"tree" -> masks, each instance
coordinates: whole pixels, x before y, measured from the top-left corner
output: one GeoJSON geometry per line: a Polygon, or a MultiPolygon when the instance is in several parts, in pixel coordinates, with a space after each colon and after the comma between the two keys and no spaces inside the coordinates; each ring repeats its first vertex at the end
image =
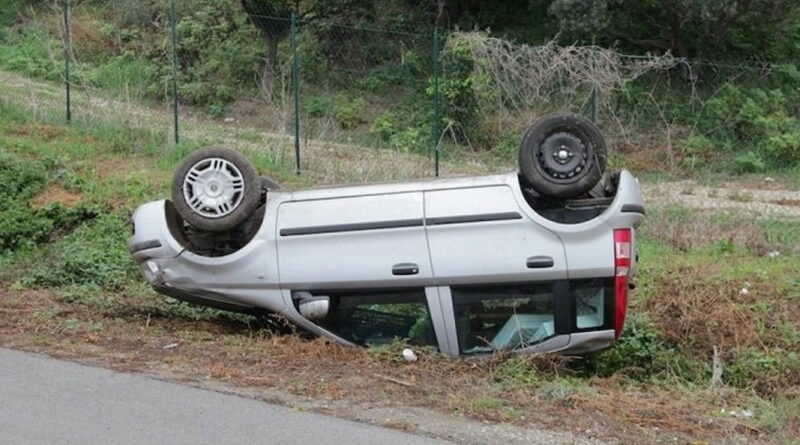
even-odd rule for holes
{"type": "Polygon", "coordinates": [[[262,74],[262,87],[264,91],[271,92],[273,87],[275,70],[278,65],[278,49],[280,42],[289,35],[291,28],[291,17],[293,12],[297,12],[299,8],[299,1],[292,2],[283,0],[241,0],[242,7],[253,25],[260,30],[265,41],[265,64],[262,74]]]}
{"type": "MultiPolygon", "coordinates": [[[[780,33],[788,22],[796,19],[798,7],[796,0],[553,0],[548,10],[560,23],[560,28],[564,37],[588,41],[594,41],[601,45],[613,45],[615,41],[627,46],[647,51],[669,52],[678,57],[705,59],[713,53],[717,59],[721,53],[732,55],[740,47],[756,37],[735,32],[744,28],[770,29],[770,33],[780,33]]],[[[761,59],[760,54],[750,54],[750,59],[761,59]]]]}

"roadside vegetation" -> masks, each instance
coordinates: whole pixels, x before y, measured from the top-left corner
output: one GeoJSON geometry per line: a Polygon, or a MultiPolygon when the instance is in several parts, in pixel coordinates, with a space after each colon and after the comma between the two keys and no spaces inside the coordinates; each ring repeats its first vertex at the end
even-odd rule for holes
{"type": "MultiPolygon", "coordinates": [[[[0,213],[0,309],[4,315],[0,328],[2,345],[91,360],[114,368],[173,373],[183,379],[215,379],[249,387],[288,388],[292,394],[368,406],[421,406],[482,419],[592,432],[599,437],[635,441],[643,433],[656,442],[677,435],[687,440],[707,440],[735,435],[772,441],[791,441],[799,431],[800,358],[796,346],[800,340],[800,279],[800,221],[782,217],[757,217],[743,213],[697,211],[678,206],[655,207],[639,235],[640,270],[623,338],[614,348],[585,359],[496,355],[483,359],[453,360],[423,349],[418,363],[406,364],[401,357],[402,343],[370,350],[342,348],[319,339],[310,339],[275,320],[202,309],[160,296],[143,285],[126,250],[129,214],[139,202],[166,196],[172,168],[195,142],[173,147],[130,130],[110,139],[105,125],[69,127],[37,121],[23,108],[3,100],[0,104],[0,183],[5,190],[13,190],[0,213]],[[711,386],[715,351],[722,370],[722,385],[711,386]],[[600,417],[584,415],[589,409],[600,417]]],[[[258,169],[293,183],[296,177],[256,155],[258,169]]]]}
{"type": "MultiPolygon", "coordinates": [[[[448,1],[450,18],[466,30],[478,23],[492,25],[493,33],[452,33],[443,38],[441,95],[445,174],[481,173],[513,166],[522,128],[538,113],[564,107],[586,113],[593,88],[600,123],[612,143],[611,167],[630,167],[647,185],[691,178],[677,185],[683,198],[726,199],[742,207],[711,209],[653,200],[638,237],[639,268],[624,334],[614,348],[587,358],[495,356],[454,360],[420,349],[420,361],[409,365],[401,359],[402,342],[370,350],[344,348],[308,337],[275,319],[245,316],[196,307],[158,295],[143,284],[125,248],[131,211],[142,202],[167,196],[173,168],[185,154],[203,145],[224,144],[245,152],[260,172],[289,187],[429,177],[431,73],[429,37],[378,38],[364,27],[419,34],[433,29],[430,11],[402,2],[359,2],[359,8],[325,8],[313,1],[315,20],[298,34],[303,90],[301,101],[306,174],[294,176],[290,143],[283,136],[289,127],[289,44],[283,20],[271,24],[281,33],[270,34],[240,11],[241,2],[201,0],[179,10],[180,72],[183,136],[179,145],[169,143],[166,103],[171,71],[163,3],[127,0],[114,9],[102,0],[75,2],[73,36],[76,119],[68,127],[62,121],[60,12],[44,1],[0,1],[0,190],[6,191],[0,207],[0,345],[193,381],[214,380],[252,389],[286,389],[299,396],[364,407],[421,406],[483,420],[562,429],[625,442],[743,440],[794,444],[800,433],[800,222],[792,212],[749,212],[745,207],[760,200],[756,188],[796,188],[800,182],[800,97],[794,40],[757,37],[798,34],[800,9],[780,0],[755,0],[756,12],[689,10],[685,28],[657,34],[661,55],[644,65],[619,64],[583,71],[577,68],[625,53],[642,54],[650,49],[636,43],[652,33],[642,19],[652,12],[665,21],[693,1],[654,11],[648,2],[531,1],[487,11],[448,1]],[[554,72],[516,82],[534,66],[548,67],[553,55],[566,57],[554,72]],[[634,78],[608,77],[609,84],[591,83],[598,73],[613,74],[620,70],[642,70],[634,78]],[[730,14],[722,36],[708,35],[709,19],[730,14]],[[689,46],[665,56],[662,51],[681,37],[689,46]],[[732,183],[730,190],[708,189],[700,197],[696,187],[732,183]],[[694,60],[691,73],[672,56],[694,60]],[[273,70],[265,73],[264,59],[275,56],[273,70]],[[767,14],[784,4],[785,15],[767,14]],[[627,38],[608,40],[623,29],[627,38]]],[[[797,209],[800,200],[780,199],[767,209],[797,209]]]]}
{"type": "MultiPolygon", "coordinates": [[[[297,39],[300,89],[301,138],[332,140],[407,153],[428,154],[437,137],[447,158],[461,160],[477,157],[494,165],[511,165],[525,125],[544,112],[566,109],[595,116],[612,143],[612,162],[648,171],[698,178],[716,175],[774,172],[800,181],[800,143],[798,51],[793,42],[800,30],[800,7],[784,0],[759,0],[740,7],[730,0],[710,3],[683,1],[666,8],[635,1],[540,0],[508,1],[490,12],[468,2],[441,0],[429,3],[372,1],[286,2],[279,0],[178,1],[176,33],[180,43],[177,58],[179,99],[185,113],[218,120],[230,118],[277,134],[292,131],[290,16],[294,7],[300,23],[297,39]],[[438,64],[440,113],[433,113],[433,31],[435,24],[441,28],[438,64]],[[431,135],[436,117],[441,134],[431,135]],[[456,31],[487,28],[493,33],[456,31]],[[682,23],[668,29],[657,23],[682,23]]],[[[74,2],[71,18],[72,82],[90,96],[164,106],[170,102],[172,72],[168,9],[165,2],[139,0],[74,2]]],[[[57,81],[63,80],[63,21],[59,8],[47,1],[1,2],[0,67],[32,78],[57,81]]]]}

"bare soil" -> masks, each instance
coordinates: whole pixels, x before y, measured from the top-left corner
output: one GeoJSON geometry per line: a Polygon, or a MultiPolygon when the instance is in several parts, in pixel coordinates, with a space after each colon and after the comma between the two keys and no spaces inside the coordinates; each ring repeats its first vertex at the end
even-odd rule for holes
{"type": "Polygon", "coordinates": [[[728,183],[717,186],[705,186],[691,180],[654,183],[647,183],[643,185],[643,189],[647,205],[658,207],[677,205],[691,209],[706,210],[734,210],[757,216],[800,217],[800,190],[793,190],[782,188],[775,188],[770,181],[763,182],[767,188],[756,186],[759,184],[728,183]]]}

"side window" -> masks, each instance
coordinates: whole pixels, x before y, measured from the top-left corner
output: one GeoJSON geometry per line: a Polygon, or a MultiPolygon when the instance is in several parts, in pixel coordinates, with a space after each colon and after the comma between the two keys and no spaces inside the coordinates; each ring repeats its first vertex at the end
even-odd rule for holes
{"type": "Polygon", "coordinates": [[[330,307],[326,315],[315,323],[347,340],[359,345],[374,346],[389,343],[396,340],[406,341],[412,344],[424,346],[436,346],[437,342],[425,294],[423,289],[370,292],[351,291],[323,292],[319,293],[330,297],[330,307]]]}
{"type": "Polygon", "coordinates": [[[463,355],[490,352],[495,350],[519,348],[535,344],[553,336],[555,332],[554,317],[553,283],[545,283],[484,287],[452,287],[451,290],[455,312],[460,351],[463,355]]]}
{"type": "Polygon", "coordinates": [[[572,280],[570,283],[570,291],[575,303],[575,322],[577,330],[593,329],[611,325],[611,310],[613,306],[613,291],[611,279],[601,278],[591,279],[572,280]]]}

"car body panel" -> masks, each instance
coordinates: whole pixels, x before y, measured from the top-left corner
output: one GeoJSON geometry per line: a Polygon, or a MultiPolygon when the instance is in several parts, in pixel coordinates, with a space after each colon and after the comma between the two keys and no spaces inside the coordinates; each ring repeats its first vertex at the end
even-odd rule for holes
{"type": "Polygon", "coordinates": [[[566,278],[567,271],[564,249],[561,241],[555,234],[526,217],[515,199],[510,186],[506,184],[478,187],[469,187],[429,191],[425,191],[425,214],[431,257],[438,285],[509,282],[518,281],[560,279],[566,278]],[[549,258],[553,262],[549,267],[529,268],[526,260],[533,257],[549,258]]]}
{"type": "Polygon", "coordinates": [[[423,222],[423,192],[404,192],[381,195],[369,195],[289,201],[281,204],[278,210],[278,241],[280,281],[283,286],[296,289],[393,287],[432,284],[433,276],[423,222]],[[414,264],[418,269],[416,273],[407,275],[393,275],[393,265],[414,264]]]}

